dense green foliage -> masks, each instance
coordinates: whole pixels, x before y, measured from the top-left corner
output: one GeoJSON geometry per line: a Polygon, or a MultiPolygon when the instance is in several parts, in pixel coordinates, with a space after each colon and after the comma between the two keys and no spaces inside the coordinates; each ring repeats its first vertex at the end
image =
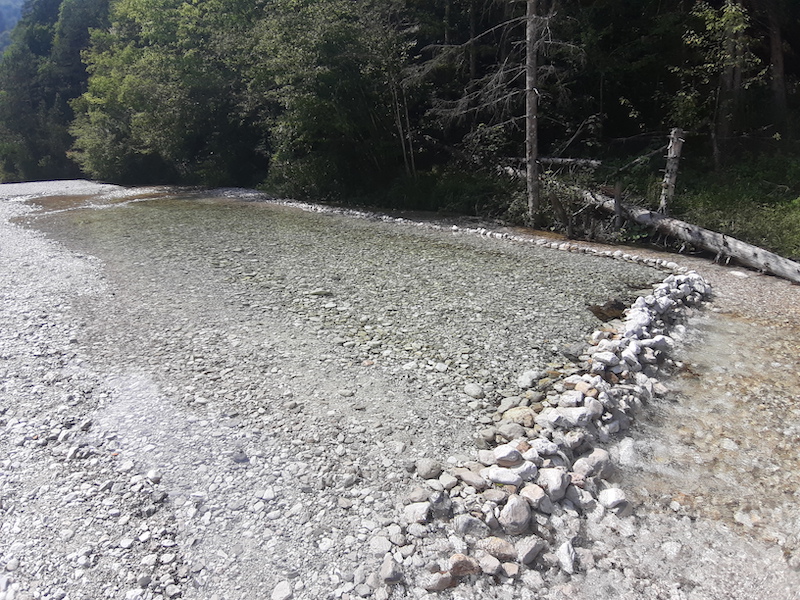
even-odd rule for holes
{"type": "MultiPolygon", "coordinates": [[[[168,182],[212,185],[262,185],[275,193],[322,199],[362,199],[397,207],[459,210],[512,218],[521,214],[521,185],[499,171],[518,168],[524,151],[525,3],[504,0],[28,0],[0,66],[0,178],[7,181],[84,175],[125,183],[168,182]]],[[[593,158],[618,167],[663,145],[670,127],[688,130],[677,211],[713,226],[735,197],[760,207],[757,219],[787,229],[796,226],[800,179],[795,175],[800,137],[800,5],[792,0],[539,0],[539,147],[543,156],[593,158]],[[724,183],[726,202],[699,190],[700,183],[724,183]],[[748,173],[753,180],[769,180],[777,195],[729,174],[748,173]]],[[[612,185],[619,179],[645,195],[663,164],[658,154],[621,173],[607,166],[585,177],[587,183],[612,185]]],[[[796,243],[783,241],[779,249],[797,255],[796,243]]]]}

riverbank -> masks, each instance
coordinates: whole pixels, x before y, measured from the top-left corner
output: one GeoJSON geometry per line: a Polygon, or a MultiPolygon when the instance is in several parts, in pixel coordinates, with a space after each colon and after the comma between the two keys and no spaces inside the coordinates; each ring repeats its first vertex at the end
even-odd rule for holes
{"type": "MultiPolygon", "coordinates": [[[[561,349],[580,340],[598,323],[585,307],[658,281],[665,274],[629,263],[496,239],[332,215],[295,216],[290,208],[274,209],[217,199],[104,203],[108,210],[77,208],[76,196],[92,194],[90,187],[75,189],[65,213],[49,200],[39,217],[23,206],[2,206],[48,236],[4,224],[2,333],[4,431],[2,559],[6,597],[170,597],[209,598],[366,596],[421,597],[418,574],[452,555],[458,545],[435,522],[419,537],[400,520],[408,493],[419,483],[419,459],[470,461],[480,416],[514,387],[521,371],[562,361],[561,349]],[[391,587],[376,580],[386,552],[400,555],[406,579],[391,587]],[[476,399],[463,393],[468,382],[480,386],[486,398],[476,399]]],[[[598,589],[615,598],[793,598],[797,580],[781,556],[792,544],[768,540],[740,524],[647,494],[645,477],[632,490],[643,499],[632,515],[585,521],[578,569],[572,575],[542,565],[513,577],[470,579],[441,596],[454,598],[595,597],[598,589]]],[[[721,318],[734,309],[759,326],[795,327],[797,289],[772,279],[694,261],[714,285],[721,318]]],[[[648,457],[638,441],[613,451],[633,476],[648,457]]],[[[754,365],[765,359],[745,338],[738,341],[754,365]]],[[[63,193],[56,183],[43,191],[63,193]]]]}

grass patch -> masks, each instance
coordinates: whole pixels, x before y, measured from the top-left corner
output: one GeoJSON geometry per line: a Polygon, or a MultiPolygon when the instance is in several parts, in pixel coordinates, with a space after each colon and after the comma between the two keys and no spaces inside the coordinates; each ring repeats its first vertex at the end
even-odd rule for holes
{"type": "Polygon", "coordinates": [[[743,161],[722,171],[715,172],[687,171],[679,174],[679,184],[672,212],[676,217],[703,227],[729,235],[795,260],[800,259],[800,156],[772,156],[743,161]]]}

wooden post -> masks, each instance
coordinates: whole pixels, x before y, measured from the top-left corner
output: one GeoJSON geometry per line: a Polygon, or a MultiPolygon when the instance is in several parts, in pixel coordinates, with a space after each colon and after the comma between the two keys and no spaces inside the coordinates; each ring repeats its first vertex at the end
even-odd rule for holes
{"type": "Polygon", "coordinates": [[[669,213],[669,206],[674,196],[676,179],[677,179],[679,161],[683,142],[682,137],[684,133],[680,128],[672,128],[670,135],[670,140],[667,155],[667,161],[658,210],[659,213],[666,215],[669,213]]]}

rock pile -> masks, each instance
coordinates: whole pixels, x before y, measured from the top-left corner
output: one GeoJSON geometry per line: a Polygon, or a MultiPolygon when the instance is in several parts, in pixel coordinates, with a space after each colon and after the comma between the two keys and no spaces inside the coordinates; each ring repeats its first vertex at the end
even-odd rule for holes
{"type": "MultiPolygon", "coordinates": [[[[530,371],[519,376],[520,395],[504,398],[495,416],[496,424],[481,431],[477,437],[479,448],[475,460],[462,461],[445,469],[438,462],[424,458],[416,463],[416,473],[423,483],[409,495],[402,519],[408,538],[423,538],[438,530],[448,537],[447,547],[458,550],[448,558],[436,560],[433,554],[415,553],[404,544],[396,549],[388,542],[379,577],[383,584],[393,585],[412,578],[408,566],[421,567],[423,572],[407,583],[432,593],[487,576],[508,583],[518,579],[534,591],[544,585],[543,572],[550,578],[594,564],[593,554],[576,543],[582,519],[597,521],[609,513],[623,519],[634,510],[615,478],[615,468],[607,451],[599,446],[629,427],[637,408],[665,390],[655,377],[661,369],[671,366],[670,352],[680,334],[686,312],[710,294],[710,286],[695,272],[670,276],[650,294],[639,298],[627,312],[623,321],[613,322],[592,334],[578,371],[554,382],[549,373],[530,371]]],[[[483,391],[471,383],[464,390],[469,397],[482,397],[483,391]]]]}

